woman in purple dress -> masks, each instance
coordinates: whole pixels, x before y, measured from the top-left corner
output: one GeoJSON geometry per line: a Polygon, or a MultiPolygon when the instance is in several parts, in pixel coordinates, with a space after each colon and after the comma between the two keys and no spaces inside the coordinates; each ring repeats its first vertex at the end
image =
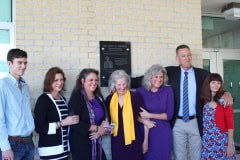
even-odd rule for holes
{"type": "Polygon", "coordinates": [[[112,152],[112,160],[142,160],[142,141],[140,135],[140,131],[138,119],[139,117],[140,107],[143,107],[144,105],[140,95],[129,91],[130,79],[126,72],[122,70],[115,70],[111,75],[109,79],[109,87],[112,93],[112,94],[107,97],[107,102],[109,107],[111,122],[115,124],[115,129],[114,127],[111,140],[112,152]]]}
{"type": "MultiPolygon", "coordinates": [[[[172,140],[172,132],[170,124],[170,121],[173,115],[174,107],[174,98],[173,91],[171,87],[166,85],[167,81],[167,73],[164,67],[157,65],[153,65],[146,71],[143,80],[143,87],[137,89],[137,93],[141,94],[144,101],[146,110],[141,107],[142,112],[140,114],[142,118],[148,119],[148,121],[155,123],[155,127],[150,127],[148,132],[145,131],[145,137],[149,136],[148,137],[148,142],[144,142],[143,149],[144,156],[144,160],[171,160],[172,140]]],[[[143,123],[146,124],[148,123],[143,123]]]]}

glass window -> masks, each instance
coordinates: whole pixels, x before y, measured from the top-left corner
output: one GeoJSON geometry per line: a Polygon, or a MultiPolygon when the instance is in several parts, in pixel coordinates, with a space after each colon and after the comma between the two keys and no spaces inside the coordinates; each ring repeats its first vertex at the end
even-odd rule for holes
{"type": "Polygon", "coordinates": [[[240,49],[240,21],[237,21],[227,20],[223,18],[219,17],[207,17],[203,16],[202,19],[202,30],[203,44],[203,48],[216,48],[235,49],[240,49]]]}
{"type": "Polygon", "coordinates": [[[12,47],[10,45],[6,44],[7,45],[0,45],[1,48],[0,53],[0,78],[1,78],[6,75],[7,71],[8,73],[7,57],[7,53],[12,47]]]}
{"type": "Polygon", "coordinates": [[[10,31],[7,29],[0,29],[0,44],[9,44],[10,42],[10,31]]]}
{"type": "Polygon", "coordinates": [[[12,22],[12,1],[10,0],[1,0],[0,11],[0,22],[12,22]]]}
{"type": "Polygon", "coordinates": [[[5,75],[8,71],[7,61],[6,59],[8,50],[15,47],[15,8],[16,0],[1,0],[0,5],[0,78],[5,75]]]}
{"type": "Polygon", "coordinates": [[[208,59],[203,59],[203,69],[204,69],[210,72],[210,60],[208,59]]]}

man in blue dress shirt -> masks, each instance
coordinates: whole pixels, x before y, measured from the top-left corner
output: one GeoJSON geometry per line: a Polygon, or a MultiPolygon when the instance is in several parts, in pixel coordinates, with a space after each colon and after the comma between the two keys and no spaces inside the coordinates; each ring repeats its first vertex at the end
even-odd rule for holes
{"type": "Polygon", "coordinates": [[[34,122],[31,110],[30,98],[29,87],[21,76],[23,75],[26,69],[27,65],[27,54],[25,51],[18,49],[11,49],[8,53],[7,57],[7,61],[9,69],[8,75],[0,80],[0,159],[5,160],[34,160],[34,145],[32,139],[32,133],[34,129],[34,122]]]}

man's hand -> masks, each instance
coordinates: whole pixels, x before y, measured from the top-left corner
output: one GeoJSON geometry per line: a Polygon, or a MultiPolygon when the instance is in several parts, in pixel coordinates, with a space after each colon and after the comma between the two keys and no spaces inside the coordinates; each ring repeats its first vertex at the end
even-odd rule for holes
{"type": "Polygon", "coordinates": [[[2,151],[2,160],[14,160],[14,155],[12,150],[10,149],[11,150],[2,151]]]}
{"type": "Polygon", "coordinates": [[[232,106],[233,104],[233,98],[230,92],[224,92],[224,93],[222,97],[224,100],[224,106],[232,106]]]}

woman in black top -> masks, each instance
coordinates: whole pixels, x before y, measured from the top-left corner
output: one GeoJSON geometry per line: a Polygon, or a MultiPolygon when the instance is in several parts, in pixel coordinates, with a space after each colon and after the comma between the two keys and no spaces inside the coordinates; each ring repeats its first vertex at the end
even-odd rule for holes
{"type": "Polygon", "coordinates": [[[45,76],[43,94],[39,96],[34,110],[35,116],[35,129],[37,133],[39,133],[38,151],[41,159],[50,159],[67,160],[69,156],[68,133],[69,128],[68,126],[73,124],[77,124],[79,121],[79,117],[75,115],[73,116],[69,116],[68,107],[66,100],[61,94],[64,88],[65,77],[63,72],[59,67],[54,67],[49,69],[45,76]]]}
{"type": "Polygon", "coordinates": [[[94,69],[90,68],[86,68],[81,71],[78,77],[73,91],[71,97],[69,101],[69,110],[75,114],[78,115],[80,119],[78,124],[70,126],[70,144],[72,156],[72,160],[102,160],[106,159],[105,155],[102,148],[101,138],[106,132],[104,126],[108,126],[108,116],[105,105],[102,98],[98,84],[98,71],[94,69]]]}

